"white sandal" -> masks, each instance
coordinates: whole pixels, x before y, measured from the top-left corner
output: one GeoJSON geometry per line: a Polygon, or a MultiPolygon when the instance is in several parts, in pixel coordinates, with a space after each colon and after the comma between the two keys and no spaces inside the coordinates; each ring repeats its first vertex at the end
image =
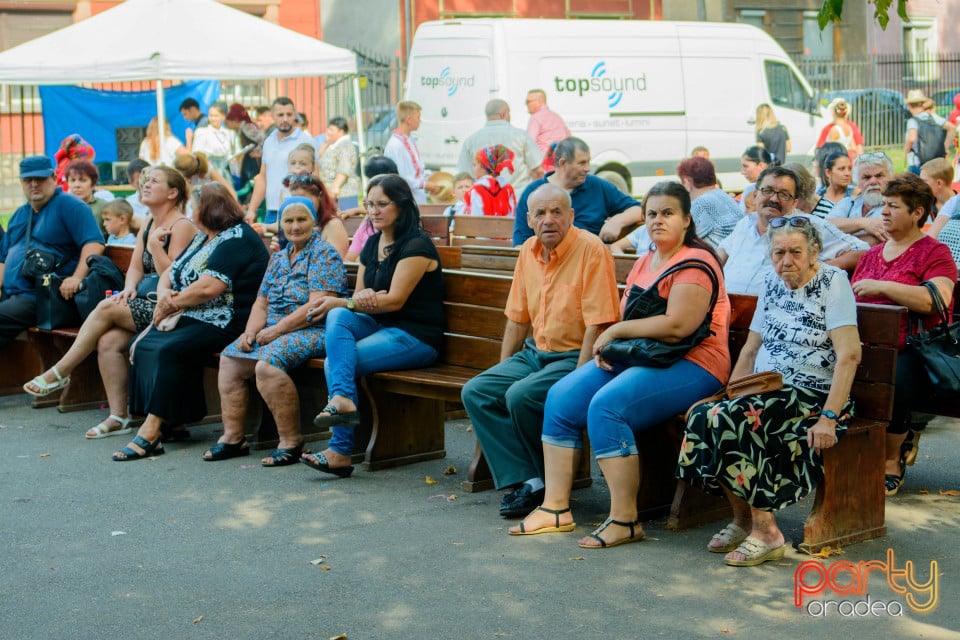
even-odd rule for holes
{"type": "Polygon", "coordinates": [[[715,553],[728,553],[737,549],[740,545],[748,536],[748,532],[735,523],[730,523],[719,532],[713,535],[711,541],[716,540],[722,543],[722,546],[710,546],[708,543],[708,551],[715,553]]]}
{"type": "Polygon", "coordinates": [[[52,382],[48,382],[44,379],[42,374],[23,385],[24,391],[33,396],[38,397],[44,397],[62,389],[69,383],[70,379],[69,375],[65,377],[61,376],[55,365],[49,370],[55,375],[56,380],[52,382]],[[31,384],[41,391],[38,392],[33,390],[29,387],[31,384]]]}
{"type": "Polygon", "coordinates": [[[132,417],[123,418],[111,414],[108,418],[86,432],[85,437],[88,439],[100,439],[113,436],[129,434],[134,430],[129,425],[132,420],[132,417]],[[121,429],[111,430],[106,423],[107,420],[113,420],[121,424],[121,429]],[[91,435],[92,431],[95,435],[91,435]]]}

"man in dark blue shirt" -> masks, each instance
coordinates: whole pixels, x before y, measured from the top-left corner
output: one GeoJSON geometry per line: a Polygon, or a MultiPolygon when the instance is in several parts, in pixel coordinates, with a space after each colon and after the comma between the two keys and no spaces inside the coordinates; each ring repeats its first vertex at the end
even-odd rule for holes
{"type": "Polygon", "coordinates": [[[540,186],[548,182],[568,191],[571,197],[574,214],[574,225],[597,235],[605,242],[613,242],[621,236],[624,229],[643,222],[643,213],[640,204],[608,182],[590,174],[590,149],[582,139],[570,137],[558,143],[555,153],[556,171],[529,185],[518,200],[512,243],[517,247],[534,234],[527,222],[527,200],[530,194],[540,186]]]}
{"type": "Polygon", "coordinates": [[[0,240],[0,279],[2,286],[0,293],[0,347],[13,340],[22,330],[36,323],[36,282],[21,274],[28,249],[36,249],[55,255],[57,262],[56,273],[65,277],[60,288],[63,298],[70,299],[79,290],[80,284],[87,272],[86,257],[104,252],[103,237],[89,207],[79,199],[65,192],[55,183],[53,162],[47,156],[31,156],[20,162],[20,181],[27,202],[15,211],[8,225],[7,233],[0,240]],[[29,245],[26,238],[28,223],[31,227],[29,245]]]}

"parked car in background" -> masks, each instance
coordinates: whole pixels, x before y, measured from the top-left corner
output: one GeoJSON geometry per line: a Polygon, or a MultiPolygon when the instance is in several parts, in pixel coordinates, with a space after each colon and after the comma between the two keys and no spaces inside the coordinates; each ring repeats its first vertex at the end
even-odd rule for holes
{"type": "Polygon", "coordinates": [[[955,108],[954,97],[960,92],[960,88],[951,89],[938,91],[932,94],[931,98],[935,102],[937,114],[946,119],[949,115],[955,108]]]}
{"type": "Polygon", "coordinates": [[[850,119],[858,125],[864,137],[864,147],[902,144],[906,130],[906,122],[909,118],[910,114],[903,96],[895,90],[878,88],[866,88],[823,92],[821,102],[826,105],[839,96],[851,104],[851,114],[850,119]]]}

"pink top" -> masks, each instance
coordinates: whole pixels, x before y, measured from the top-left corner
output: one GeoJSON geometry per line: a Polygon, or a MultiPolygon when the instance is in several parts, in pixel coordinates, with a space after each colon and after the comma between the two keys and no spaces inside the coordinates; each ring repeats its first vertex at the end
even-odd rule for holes
{"type": "Polygon", "coordinates": [[[365,219],[355,233],[348,249],[348,252],[360,254],[366,242],[375,232],[375,230],[369,220],[370,219],[365,219]]]}
{"type": "MultiPolygon", "coordinates": [[[[923,236],[899,256],[888,262],[883,257],[883,244],[876,245],[867,251],[861,258],[851,279],[851,284],[867,279],[881,280],[916,286],[935,277],[947,277],[953,281],[957,281],[957,268],[949,249],[946,245],[928,236],[923,236]]],[[[891,305],[897,304],[885,296],[856,296],[856,302],[891,305]]],[[[905,320],[900,326],[899,347],[903,350],[909,330],[909,320],[905,320]]],[[[941,321],[935,313],[923,317],[923,324],[926,329],[935,326],[941,321]]],[[[948,305],[948,316],[952,315],[953,300],[948,305]]]]}
{"type": "Polygon", "coordinates": [[[571,132],[561,117],[552,111],[546,105],[531,115],[527,125],[527,131],[538,147],[544,154],[548,154],[551,143],[560,141],[570,136],[571,132]]]}

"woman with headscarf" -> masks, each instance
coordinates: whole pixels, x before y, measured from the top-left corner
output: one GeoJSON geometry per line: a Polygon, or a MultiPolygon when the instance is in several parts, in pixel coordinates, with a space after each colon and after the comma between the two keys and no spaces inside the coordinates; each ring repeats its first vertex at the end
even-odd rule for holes
{"type": "Polygon", "coordinates": [[[484,216],[513,216],[516,209],[516,193],[508,181],[509,176],[502,175],[506,172],[513,173],[514,152],[502,144],[497,144],[480,149],[474,157],[474,184],[464,197],[466,215],[484,216]]]}

